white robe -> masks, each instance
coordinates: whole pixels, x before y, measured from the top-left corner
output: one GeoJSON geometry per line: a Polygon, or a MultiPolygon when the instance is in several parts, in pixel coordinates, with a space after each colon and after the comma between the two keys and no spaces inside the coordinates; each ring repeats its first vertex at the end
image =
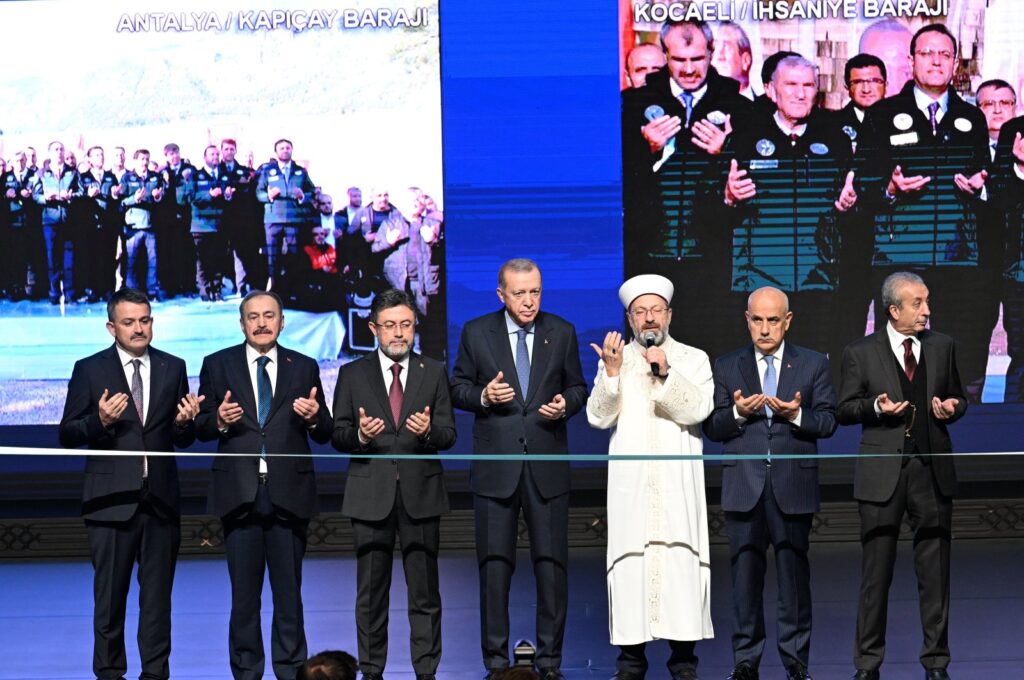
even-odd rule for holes
{"type": "MultiPolygon", "coordinates": [[[[710,611],[710,566],[703,460],[612,460],[608,466],[607,505],[608,534],[607,571],[610,639],[614,645],[632,645],[656,639],[697,640],[714,637],[710,611]]],[[[599,429],[612,428],[609,454],[623,456],[702,454],[701,423],[713,409],[713,380],[708,356],[702,351],[667,338],[660,347],[665,351],[670,369],[666,380],[655,379],[635,340],[624,348],[622,368],[617,380],[608,377],[602,362],[599,366],[594,388],[587,405],[588,423],[599,429]]]]}

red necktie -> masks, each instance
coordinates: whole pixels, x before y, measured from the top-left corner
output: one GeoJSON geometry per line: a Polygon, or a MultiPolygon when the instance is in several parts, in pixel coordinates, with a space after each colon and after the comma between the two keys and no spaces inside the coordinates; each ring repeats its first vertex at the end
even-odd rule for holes
{"type": "Polygon", "coordinates": [[[400,378],[400,374],[402,367],[400,364],[396,363],[391,366],[391,370],[393,377],[389,391],[389,401],[396,429],[400,427],[399,420],[402,408],[403,398],[403,390],[400,378]]]}
{"type": "Polygon", "coordinates": [[[908,379],[912,382],[917,365],[917,361],[913,352],[913,342],[911,338],[907,338],[903,343],[905,349],[904,358],[904,369],[908,379]]]}

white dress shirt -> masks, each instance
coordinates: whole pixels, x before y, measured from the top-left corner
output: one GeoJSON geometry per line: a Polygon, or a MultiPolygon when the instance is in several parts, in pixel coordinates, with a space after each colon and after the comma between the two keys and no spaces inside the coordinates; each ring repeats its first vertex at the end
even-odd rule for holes
{"type": "MultiPolygon", "coordinates": [[[[116,348],[130,391],[135,370],[133,362],[136,358],[140,360],[139,372],[142,381],[143,393],[142,425],[145,426],[150,405],[151,366],[148,348],[141,356],[137,357],[127,352],[119,345],[115,343],[116,348]]],[[[148,477],[148,458],[143,455],[143,479],[148,477]]]]}
{"type": "Polygon", "coordinates": [[[948,110],[949,96],[948,89],[937,99],[932,97],[916,86],[913,89],[916,106],[922,111],[926,118],[930,120],[929,107],[933,102],[939,103],[939,108],[936,114],[936,122],[940,123],[948,110]]]}
{"type": "MultiPolygon", "coordinates": [[[[895,330],[891,323],[886,323],[886,330],[889,343],[898,363],[902,370],[906,371],[905,360],[905,349],[903,344],[908,337],[912,340],[911,349],[917,363],[920,363],[921,349],[921,343],[919,339],[916,335],[904,335],[895,330]]],[[[881,416],[882,412],[876,397],[873,405],[876,416],[881,416]]]]}
{"type": "MultiPolygon", "coordinates": [[[[250,377],[254,400],[257,405],[256,421],[259,420],[258,406],[259,400],[259,393],[257,379],[257,360],[262,356],[266,356],[271,360],[265,365],[270,381],[272,398],[276,388],[278,357],[277,345],[273,347],[264,355],[247,343],[245,349],[248,369],[250,377]]],[[[266,459],[261,456],[259,460],[259,471],[262,475],[268,472],[266,459]]]]}
{"type": "Polygon", "coordinates": [[[393,376],[391,368],[393,364],[397,363],[403,367],[399,374],[401,386],[404,393],[407,382],[410,356],[408,353],[402,361],[396,362],[385,354],[379,347],[378,352],[386,393],[390,394],[391,385],[393,380],[393,376]]]}

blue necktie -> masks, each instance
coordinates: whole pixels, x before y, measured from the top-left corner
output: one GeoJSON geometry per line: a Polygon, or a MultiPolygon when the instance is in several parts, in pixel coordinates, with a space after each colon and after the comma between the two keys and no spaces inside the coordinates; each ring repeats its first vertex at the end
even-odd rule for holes
{"type": "Polygon", "coordinates": [[[681,96],[686,112],[686,116],[685,127],[689,127],[692,114],[694,96],[691,92],[681,92],[681,96]]]}
{"type": "MultiPolygon", "coordinates": [[[[269,357],[262,356],[257,359],[257,407],[258,421],[261,429],[265,426],[271,406],[273,395],[271,382],[266,366],[270,361],[269,357]]],[[[261,456],[266,454],[265,441],[261,448],[261,456]]]]}
{"type": "Polygon", "coordinates": [[[527,334],[527,330],[523,329],[516,330],[518,338],[517,342],[516,363],[516,368],[524,402],[525,402],[529,386],[530,364],[529,352],[526,342],[527,334]]]}
{"type": "MultiPolygon", "coordinates": [[[[774,356],[767,355],[763,358],[766,363],[766,368],[763,380],[763,394],[768,397],[777,397],[777,378],[776,371],[774,367],[774,356]]],[[[769,420],[774,416],[772,410],[766,405],[765,410],[769,420]]]]}

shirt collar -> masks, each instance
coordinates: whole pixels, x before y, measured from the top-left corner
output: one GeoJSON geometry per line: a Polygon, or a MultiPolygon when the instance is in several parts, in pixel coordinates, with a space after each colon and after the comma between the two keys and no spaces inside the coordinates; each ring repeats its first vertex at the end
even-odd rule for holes
{"type": "Polygon", "coordinates": [[[929,106],[934,102],[938,102],[940,111],[944,113],[948,110],[949,96],[948,90],[943,93],[937,100],[933,98],[915,85],[913,89],[916,105],[919,109],[927,115],[929,106]]]}
{"type": "Polygon", "coordinates": [[[260,356],[267,356],[272,363],[276,364],[278,361],[278,348],[276,344],[265,355],[261,355],[258,351],[247,342],[245,344],[247,364],[254,364],[260,356]]]}
{"type": "Polygon", "coordinates": [[[148,347],[142,356],[136,357],[128,352],[115,342],[115,347],[119,356],[119,360],[122,366],[128,366],[136,358],[140,359],[143,366],[147,368],[149,367],[149,358],[148,347]]]}
{"type": "MultiPolygon", "coordinates": [[[[771,355],[779,362],[775,365],[781,365],[785,347],[785,342],[783,339],[775,353],[771,355]]],[[[760,363],[766,355],[756,348],[755,344],[755,360],[760,363]]]]}
{"type": "Polygon", "coordinates": [[[891,323],[886,322],[886,329],[890,344],[894,350],[903,348],[903,344],[907,337],[911,339],[914,346],[920,344],[920,340],[916,335],[905,335],[895,330],[891,323]]]}
{"type": "Polygon", "coordinates": [[[408,353],[402,361],[396,362],[385,354],[382,349],[378,347],[378,355],[382,367],[385,372],[390,372],[392,365],[396,363],[402,366],[403,371],[408,371],[411,353],[408,353]]]}
{"type": "Polygon", "coordinates": [[[854,105],[853,110],[855,116],[859,122],[863,123],[865,115],[865,111],[858,106],[854,105]]]}
{"type": "MultiPolygon", "coordinates": [[[[705,82],[697,89],[689,93],[693,95],[693,104],[696,105],[706,93],[708,88],[707,80],[705,78],[705,82]]],[[[676,99],[680,99],[681,94],[684,92],[683,88],[676,83],[672,78],[669,78],[670,87],[673,95],[676,99]]]]}
{"type": "Polygon", "coordinates": [[[773,115],[776,124],[782,132],[788,136],[795,133],[798,136],[802,136],[805,132],[807,128],[807,123],[801,123],[791,129],[789,126],[780,115],[777,110],[773,115]]]}
{"type": "Polygon", "coordinates": [[[528,335],[534,333],[535,322],[530,324],[524,328],[517,324],[506,309],[504,312],[504,316],[508,334],[513,334],[521,330],[526,330],[528,335]]]}

